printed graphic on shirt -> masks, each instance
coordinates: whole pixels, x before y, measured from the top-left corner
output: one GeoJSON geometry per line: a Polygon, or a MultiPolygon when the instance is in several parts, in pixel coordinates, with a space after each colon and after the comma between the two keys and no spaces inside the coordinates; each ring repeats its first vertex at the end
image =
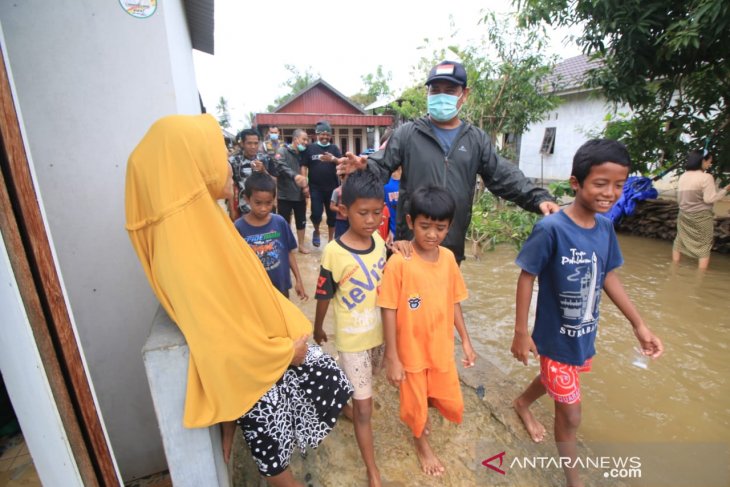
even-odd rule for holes
{"type": "Polygon", "coordinates": [[[413,294],[409,295],[408,300],[409,309],[414,310],[415,310],[419,308],[421,304],[421,299],[419,295],[417,294],[413,294]]]}
{"type": "Polygon", "coordinates": [[[588,256],[586,252],[571,247],[570,254],[561,256],[561,265],[566,266],[574,266],[574,271],[566,276],[566,280],[570,283],[564,287],[563,291],[559,293],[562,318],[574,324],[561,324],[560,333],[572,337],[579,337],[595,331],[597,322],[597,312],[600,295],[599,284],[602,280],[598,274],[597,258],[595,252],[588,256]]]}
{"type": "Polygon", "coordinates": [[[376,305],[377,294],[380,287],[386,259],[384,242],[378,235],[373,234],[371,250],[363,251],[350,249],[337,240],[328,243],[324,251],[315,296],[316,300],[330,300],[334,311],[336,344],[337,350],[351,352],[366,350],[382,343],[382,327],[380,310],[376,305]]]}
{"type": "Polygon", "coordinates": [[[288,252],[284,247],[280,231],[272,231],[264,234],[251,235],[244,237],[247,242],[255,253],[264,266],[264,268],[268,271],[278,268],[281,264],[281,255],[288,252]]]}
{"type": "Polygon", "coordinates": [[[373,330],[380,325],[380,309],[375,307],[365,308],[365,309],[352,311],[351,316],[351,320],[348,325],[342,326],[341,330],[347,333],[354,334],[361,334],[373,330]]]}

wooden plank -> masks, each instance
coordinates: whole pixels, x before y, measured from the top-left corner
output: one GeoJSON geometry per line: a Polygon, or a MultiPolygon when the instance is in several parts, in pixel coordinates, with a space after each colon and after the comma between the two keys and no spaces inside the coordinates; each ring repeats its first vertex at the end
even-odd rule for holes
{"type": "Polygon", "coordinates": [[[3,148],[0,187],[0,231],[6,244],[22,298],[68,437],[84,483],[89,486],[102,485],[107,486],[120,485],[96,408],[70,320],[41,213],[36,196],[9,83],[4,56],[0,56],[0,142],[3,148]]]}

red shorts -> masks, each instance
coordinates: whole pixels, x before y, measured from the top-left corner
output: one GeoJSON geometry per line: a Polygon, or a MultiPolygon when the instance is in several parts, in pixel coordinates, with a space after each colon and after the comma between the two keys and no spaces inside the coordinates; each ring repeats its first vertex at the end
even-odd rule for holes
{"type": "Polygon", "coordinates": [[[581,398],[580,384],[578,374],[582,372],[589,372],[591,369],[592,358],[587,359],[583,365],[578,366],[561,363],[544,356],[540,356],[540,368],[541,382],[545,387],[548,394],[556,401],[561,403],[572,404],[580,402],[581,398]]]}

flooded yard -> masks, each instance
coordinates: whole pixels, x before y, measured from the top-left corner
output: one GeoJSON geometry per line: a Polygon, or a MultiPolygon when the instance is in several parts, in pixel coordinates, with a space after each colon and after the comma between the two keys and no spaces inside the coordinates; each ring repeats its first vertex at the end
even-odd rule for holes
{"type": "MultiPolygon", "coordinates": [[[[582,376],[583,421],[578,435],[592,453],[616,456],[641,455],[642,478],[604,479],[605,471],[584,471],[585,485],[679,486],[730,485],[727,475],[728,447],[730,440],[730,360],[726,359],[730,340],[730,256],[713,255],[709,271],[700,274],[694,262],[685,259],[678,267],[671,264],[669,242],[619,235],[625,263],[617,272],[648,326],[664,341],[665,355],[644,368],[633,365],[636,342],[629,324],[607,297],[603,297],[593,371],[582,376]],[[725,468],[723,480],[701,480],[708,465],[725,468]]],[[[541,468],[511,469],[504,478],[485,468],[480,462],[503,450],[507,459],[557,456],[551,433],[542,445],[531,444],[511,406],[511,401],[540,370],[535,359],[526,367],[514,360],[509,352],[513,331],[515,288],[519,269],[514,265],[515,249],[504,245],[475,259],[470,257],[461,267],[471,296],[463,305],[466,322],[481,361],[462,375],[465,408],[464,424],[458,427],[436,420],[433,430],[436,451],[449,470],[443,478],[435,479],[420,473],[407,430],[398,419],[397,392],[381,378],[376,382],[374,424],[377,460],[386,486],[446,485],[451,486],[497,485],[504,486],[536,486],[563,485],[562,470],[541,468]]],[[[320,448],[303,460],[297,454],[291,465],[296,476],[312,486],[366,486],[365,474],[349,420],[342,420],[320,448]]],[[[296,254],[310,301],[300,305],[308,317],[313,320],[315,304],[313,294],[322,250],[314,248],[310,255],[296,254]]],[[[542,397],[535,411],[551,432],[553,402],[542,397]]],[[[333,333],[332,314],[328,313],[324,330],[333,333]]],[[[238,485],[259,485],[254,475],[238,485]]]]}
{"type": "MultiPolygon", "coordinates": [[[[663,340],[666,354],[643,369],[632,364],[637,343],[628,322],[605,294],[602,298],[600,319],[593,370],[582,377],[583,397],[583,423],[579,434],[587,440],[605,442],[730,442],[730,361],[727,354],[730,343],[730,256],[713,255],[710,269],[703,273],[697,271],[695,262],[686,259],[678,266],[673,266],[670,259],[671,243],[620,234],[619,239],[625,262],[618,272],[627,291],[647,324],[663,340]]],[[[464,306],[467,323],[479,353],[492,361],[509,376],[526,385],[540,370],[535,360],[527,367],[514,360],[509,352],[513,330],[515,285],[519,271],[513,262],[517,252],[508,247],[501,247],[492,252],[485,253],[480,261],[468,260],[462,268],[471,296],[464,306]]],[[[537,294],[533,298],[533,313],[537,294]]]]}

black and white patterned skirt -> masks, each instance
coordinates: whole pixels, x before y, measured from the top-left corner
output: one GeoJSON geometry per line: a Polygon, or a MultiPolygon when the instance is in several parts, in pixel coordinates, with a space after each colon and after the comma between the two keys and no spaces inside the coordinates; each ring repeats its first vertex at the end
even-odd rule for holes
{"type": "Polygon", "coordinates": [[[237,421],[261,474],[265,476],[273,476],[281,473],[288,467],[295,445],[304,453],[307,447],[316,448],[334,427],[341,411],[353,392],[353,387],[332,357],[324,353],[319,346],[310,345],[304,362],[301,366],[289,367],[283,376],[259,400],[248,412],[237,421]]]}

